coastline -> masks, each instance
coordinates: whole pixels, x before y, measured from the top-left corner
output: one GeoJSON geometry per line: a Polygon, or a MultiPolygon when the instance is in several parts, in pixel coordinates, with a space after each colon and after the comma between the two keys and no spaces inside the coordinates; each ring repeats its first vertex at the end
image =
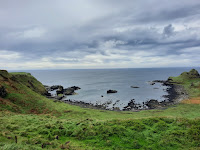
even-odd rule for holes
{"type": "Polygon", "coordinates": [[[46,97],[53,100],[55,101],[53,102],[63,102],[71,105],[75,105],[84,108],[88,108],[104,110],[117,111],[137,111],[155,109],[165,109],[167,106],[174,105],[181,102],[183,100],[185,100],[189,98],[189,96],[183,86],[175,83],[172,83],[167,80],[154,80],[156,81],[151,81],[155,83],[158,82],[163,84],[163,86],[168,86],[167,90],[168,95],[163,95],[164,98],[165,96],[165,100],[160,102],[157,100],[152,99],[143,103],[144,104],[138,104],[133,100],[130,101],[127,106],[126,106],[122,109],[121,109],[118,107],[114,107],[114,104],[112,108],[107,108],[108,104],[107,102],[106,102],[102,104],[97,104],[89,103],[82,101],[73,100],[69,99],[65,100],[60,99],[59,101],[58,99],[51,97],[52,98],[46,97]]]}

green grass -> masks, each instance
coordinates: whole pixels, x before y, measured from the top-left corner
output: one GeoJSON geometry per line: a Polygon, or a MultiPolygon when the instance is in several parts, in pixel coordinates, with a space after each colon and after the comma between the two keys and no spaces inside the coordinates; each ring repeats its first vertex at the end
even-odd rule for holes
{"type": "Polygon", "coordinates": [[[31,74],[26,72],[11,72],[8,74],[15,75],[26,75],[31,76],[31,74]]]}
{"type": "Polygon", "coordinates": [[[167,149],[187,149],[199,147],[200,135],[200,119],[190,120],[182,118],[177,119],[169,118],[159,118],[137,119],[129,119],[123,120],[119,119],[104,121],[98,121],[90,119],[79,120],[63,119],[57,117],[53,117],[49,115],[32,115],[10,114],[1,114],[1,122],[0,126],[1,132],[0,137],[1,143],[0,145],[1,149],[22,149],[22,145],[24,149],[41,149],[43,145],[47,149],[52,149],[64,147],[72,149],[167,149]],[[14,136],[17,136],[18,142],[16,145],[14,136]],[[68,144],[64,144],[69,141],[71,142],[68,144]],[[9,146],[11,148],[5,148],[9,146]]]}
{"type": "MultiPolygon", "coordinates": [[[[39,91],[33,91],[32,87],[28,87],[26,82],[30,82],[35,86],[42,87],[40,82],[33,78],[30,74],[22,73],[7,74],[4,71],[4,77],[0,76],[0,85],[3,85],[7,89],[8,95],[4,99],[0,99],[0,149],[18,150],[29,149],[84,149],[88,150],[111,149],[116,150],[134,149],[157,150],[164,149],[168,150],[179,149],[200,149],[200,105],[190,104],[179,104],[163,109],[146,110],[137,112],[120,112],[83,108],[59,102],[55,102],[42,96],[39,91]],[[17,138],[17,143],[15,143],[15,135],[17,138]]],[[[174,78],[172,79],[181,82],[185,87],[193,82],[194,86],[197,90],[193,96],[198,92],[199,81],[195,80],[183,80],[179,78],[174,78]]]]}

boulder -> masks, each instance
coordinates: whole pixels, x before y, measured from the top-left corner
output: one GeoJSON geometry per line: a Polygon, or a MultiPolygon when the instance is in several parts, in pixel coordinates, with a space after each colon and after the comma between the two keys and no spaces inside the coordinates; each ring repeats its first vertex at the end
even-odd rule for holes
{"type": "Polygon", "coordinates": [[[117,93],[117,91],[115,90],[109,90],[108,89],[107,94],[112,93],[117,93]]]}
{"type": "Polygon", "coordinates": [[[63,86],[59,85],[55,85],[51,86],[51,91],[53,91],[57,89],[63,89],[63,86]]]}
{"type": "Polygon", "coordinates": [[[82,89],[80,87],[76,86],[71,86],[73,87],[69,87],[75,90],[77,90],[82,89]]]}
{"type": "Polygon", "coordinates": [[[131,88],[140,88],[137,86],[131,86],[131,88]]]}
{"type": "Polygon", "coordinates": [[[157,108],[161,105],[160,104],[157,100],[151,99],[151,100],[146,102],[146,107],[147,105],[149,109],[152,109],[157,108]]]}
{"type": "Polygon", "coordinates": [[[64,91],[63,94],[68,95],[74,95],[76,93],[73,91],[76,91],[72,88],[67,88],[62,91],[64,91]]]}
{"type": "Polygon", "coordinates": [[[56,90],[56,93],[57,95],[65,93],[64,92],[64,90],[63,89],[60,89],[56,90]]]}
{"type": "Polygon", "coordinates": [[[4,86],[1,86],[0,89],[0,97],[4,98],[5,96],[6,98],[7,92],[8,91],[6,91],[4,86]]]}

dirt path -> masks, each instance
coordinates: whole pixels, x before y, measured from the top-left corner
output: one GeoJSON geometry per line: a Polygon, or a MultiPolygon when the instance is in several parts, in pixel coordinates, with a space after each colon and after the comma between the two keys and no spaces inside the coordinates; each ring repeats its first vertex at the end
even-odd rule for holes
{"type": "Polygon", "coordinates": [[[192,98],[185,100],[182,101],[182,103],[191,104],[200,104],[200,97],[195,97],[197,98],[192,98]]]}

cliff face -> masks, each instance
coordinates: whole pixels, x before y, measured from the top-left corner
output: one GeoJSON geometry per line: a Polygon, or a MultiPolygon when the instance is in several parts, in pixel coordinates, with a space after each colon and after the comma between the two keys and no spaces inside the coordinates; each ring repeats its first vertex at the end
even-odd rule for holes
{"type": "Polygon", "coordinates": [[[34,77],[29,73],[19,72],[21,73],[9,73],[11,74],[11,78],[12,80],[17,82],[23,84],[32,90],[40,94],[44,95],[46,93],[46,89],[45,88],[42,84],[41,82],[40,82],[34,77]]]}
{"type": "Polygon", "coordinates": [[[18,73],[9,73],[5,70],[0,70],[0,87],[8,85],[6,86],[12,86],[14,89],[14,83],[22,84],[26,86],[37,93],[44,95],[46,93],[46,89],[45,88],[42,84],[41,82],[40,82],[29,73],[20,72],[18,73]]]}
{"type": "Polygon", "coordinates": [[[2,110],[6,110],[23,113],[43,113],[45,109],[46,112],[47,111],[51,108],[48,106],[48,99],[42,96],[46,93],[45,87],[43,86],[41,82],[40,82],[29,73],[22,73],[24,72],[16,73],[9,73],[5,70],[0,70],[0,111],[2,110]]]}

